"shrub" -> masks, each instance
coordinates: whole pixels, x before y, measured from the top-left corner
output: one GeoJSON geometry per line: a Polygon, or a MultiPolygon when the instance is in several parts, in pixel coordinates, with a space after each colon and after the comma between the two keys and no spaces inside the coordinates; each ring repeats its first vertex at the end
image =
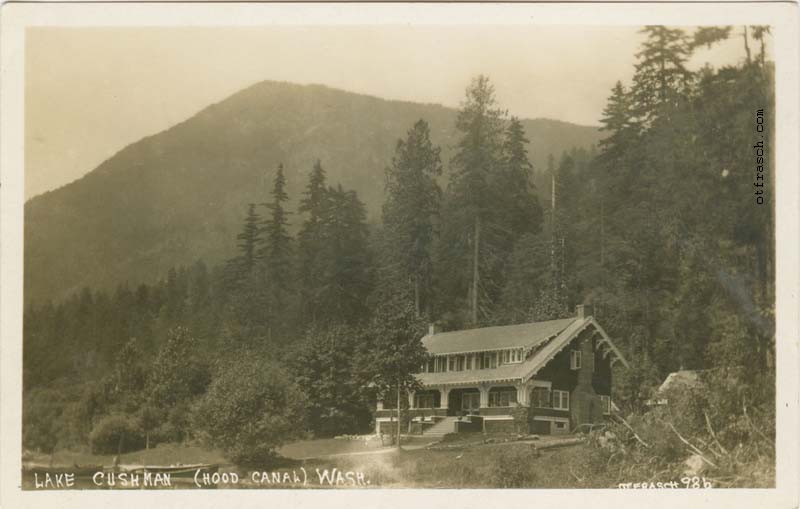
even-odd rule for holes
{"type": "Polygon", "coordinates": [[[202,431],[209,445],[223,449],[231,460],[241,465],[261,465],[274,461],[276,448],[290,440],[304,436],[305,399],[303,394],[282,369],[270,361],[251,355],[240,355],[220,370],[202,399],[195,414],[196,427],[202,431]]]}
{"type": "Polygon", "coordinates": [[[104,417],[97,423],[89,436],[89,441],[92,453],[97,454],[116,454],[139,450],[144,447],[145,439],[137,420],[129,416],[116,414],[104,417]]]}
{"type": "Polygon", "coordinates": [[[23,401],[23,443],[25,447],[47,453],[52,454],[60,440],[63,421],[62,416],[65,407],[65,403],[60,392],[50,389],[34,389],[26,394],[23,401]]]}

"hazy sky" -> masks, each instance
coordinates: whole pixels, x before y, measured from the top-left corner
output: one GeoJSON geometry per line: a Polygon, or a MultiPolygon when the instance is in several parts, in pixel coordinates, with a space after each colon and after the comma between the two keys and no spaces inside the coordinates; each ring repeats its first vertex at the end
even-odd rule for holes
{"type": "MultiPolygon", "coordinates": [[[[513,26],[497,27],[348,27],[326,28],[316,27],[222,28],[35,28],[27,30],[26,63],[25,194],[28,198],[75,180],[127,145],[184,120],[202,109],[262,79],[319,84],[382,97],[457,106],[471,77],[481,72],[491,77],[499,103],[512,114],[528,118],[545,117],[596,126],[611,87],[618,80],[629,82],[641,38],[636,28],[618,27],[513,26]]],[[[736,39],[709,51],[698,52],[694,64],[709,61],[714,65],[732,63],[743,57],[742,43],[736,39]]]]}

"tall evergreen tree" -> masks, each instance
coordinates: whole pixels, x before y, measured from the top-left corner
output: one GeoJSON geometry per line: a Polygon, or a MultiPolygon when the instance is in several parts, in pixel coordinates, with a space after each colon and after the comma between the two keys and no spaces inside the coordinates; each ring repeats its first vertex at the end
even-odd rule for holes
{"type": "Polygon", "coordinates": [[[608,99],[600,121],[602,125],[601,130],[607,133],[605,137],[599,141],[599,146],[601,150],[601,159],[607,161],[608,166],[612,167],[619,164],[623,156],[630,148],[635,139],[637,131],[632,109],[632,99],[621,82],[617,81],[608,99]]]}
{"type": "Polygon", "coordinates": [[[466,92],[466,97],[457,116],[456,127],[461,136],[456,146],[456,152],[451,161],[446,203],[448,211],[447,238],[442,244],[446,251],[445,255],[454,271],[450,277],[455,278],[451,286],[453,291],[465,290],[468,295],[469,322],[475,324],[487,316],[497,290],[497,271],[498,251],[493,244],[498,238],[506,236],[505,226],[499,223],[495,208],[502,200],[497,184],[503,166],[502,153],[503,118],[505,113],[497,107],[493,87],[486,76],[481,75],[473,79],[466,92]]]}
{"type": "Polygon", "coordinates": [[[635,67],[633,82],[633,92],[636,98],[636,112],[639,120],[649,123],[659,114],[669,114],[662,110],[669,105],[674,107],[678,97],[685,92],[692,75],[685,65],[689,55],[689,42],[683,30],[660,25],[644,27],[640,32],[646,36],[641,49],[637,54],[638,61],[635,67]]]}
{"type": "Polygon", "coordinates": [[[316,286],[311,289],[315,299],[312,315],[322,323],[343,323],[352,324],[360,322],[368,316],[367,297],[371,290],[370,267],[370,253],[368,243],[368,231],[366,223],[366,211],[363,203],[359,200],[355,191],[346,191],[339,184],[337,188],[328,188],[326,204],[319,226],[319,249],[316,268],[320,276],[316,286]]]}
{"type": "Polygon", "coordinates": [[[505,222],[510,230],[508,252],[514,240],[527,233],[536,233],[541,229],[542,211],[538,199],[535,194],[531,179],[533,167],[529,160],[527,146],[530,142],[527,138],[522,124],[517,117],[512,117],[506,129],[502,148],[503,158],[503,164],[499,184],[506,199],[496,204],[500,208],[505,209],[505,222]]]}
{"type": "Polygon", "coordinates": [[[346,191],[340,185],[335,188],[325,186],[325,173],[318,160],[311,173],[299,210],[306,215],[299,234],[298,246],[300,295],[304,315],[310,324],[325,325],[335,323],[355,323],[367,316],[366,297],[371,287],[369,272],[370,260],[365,208],[354,191],[346,191]]]}
{"type": "Polygon", "coordinates": [[[316,313],[319,307],[319,292],[323,285],[322,280],[324,276],[321,257],[322,239],[322,224],[328,207],[329,195],[326,180],[326,175],[320,161],[317,159],[309,176],[309,180],[298,210],[306,216],[298,235],[298,272],[299,290],[303,315],[307,317],[313,324],[317,319],[316,313]]]}
{"type": "Polygon", "coordinates": [[[229,286],[233,288],[242,283],[242,281],[249,277],[253,269],[256,265],[257,258],[262,242],[260,223],[261,219],[256,210],[256,205],[253,203],[248,204],[247,212],[242,230],[237,236],[237,246],[239,253],[235,258],[228,260],[226,268],[227,278],[229,286]]]}
{"type": "Polygon", "coordinates": [[[705,46],[709,49],[715,44],[723,40],[727,39],[730,35],[732,28],[731,26],[725,26],[721,27],[715,26],[705,26],[703,27],[698,27],[692,35],[691,40],[689,43],[689,49],[693,50],[698,47],[705,46]]]}
{"type": "Polygon", "coordinates": [[[418,120],[408,132],[405,140],[398,140],[391,166],[386,169],[386,201],[383,206],[384,245],[383,262],[385,285],[406,284],[409,280],[413,288],[414,307],[418,317],[423,313],[430,316],[432,281],[433,247],[436,234],[441,197],[441,190],[436,180],[441,174],[440,149],[431,143],[429,125],[423,120],[418,120]]]}
{"type": "Polygon", "coordinates": [[[268,307],[267,312],[269,324],[267,334],[270,341],[275,333],[287,334],[290,321],[290,308],[293,298],[293,258],[292,240],[288,230],[288,214],[284,205],[288,200],[288,196],[285,190],[286,181],[282,163],[277,170],[272,191],[272,201],[265,204],[269,211],[268,219],[264,221],[264,227],[265,241],[259,256],[263,271],[264,283],[266,287],[268,307]]]}

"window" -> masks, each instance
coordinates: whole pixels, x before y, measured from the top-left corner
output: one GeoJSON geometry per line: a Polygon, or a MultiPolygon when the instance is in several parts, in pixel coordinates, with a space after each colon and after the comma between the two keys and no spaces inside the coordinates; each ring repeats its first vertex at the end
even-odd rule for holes
{"type": "Polygon", "coordinates": [[[610,396],[604,395],[600,395],[601,405],[603,409],[603,414],[606,415],[610,415],[611,413],[611,401],[610,396]]]}
{"type": "Polygon", "coordinates": [[[557,390],[552,390],[553,398],[552,406],[554,409],[569,410],[569,392],[565,391],[557,390]]]}
{"type": "Polygon", "coordinates": [[[419,394],[415,395],[415,408],[425,409],[434,408],[434,398],[433,394],[429,393],[419,394]]]}
{"type": "Polygon", "coordinates": [[[455,370],[458,371],[462,371],[464,370],[465,358],[464,356],[457,356],[455,359],[455,370]]]}
{"type": "Polygon", "coordinates": [[[550,408],[550,390],[545,387],[535,387],[532,392],[531,397],[531,403],[533,407],[538,408],[550,408]]]}
{"type": "Polygon", "coordinates": [[[472,368],[472,355],[466,355],[465,358],[465,369],[467,370],[471,370],[472,368]]]}
{"type": "Polygon", "coordinates": [[[554,422],[556,430],[557,429],[562,430],[566,428],[566,422],[556,421],[554,422]]]}
{"type": "Polygon", "coordinates": [[[512,403],[516,403],[516,390],[506,390],[502,391],[489,391],[489,407],[509,407],[512,403]]]}
{"type": "Polygon", "coordinates": [[[447,364],[446,366],[446,364],[447,358],[443,356],[440,356],[435,358],[435,372],[442,372],[446,371],[447,364]]]}
{"type": "Polygon", "coordinates": [[[577,370],[581,368],[581,351],[573,350],[570,357],[570,368],[573,370],[577,370]]]}
{"type": "Polygon", "coordinates": [[[518,363],[522,361],[522,349],[515,349],[508,351],[504,352],[504,363],[518,363]]]}
{"type": "Polygon", "coordinates": [[[476,392],[467,392],[462,394],[462,409],[471,412],[480,409],[480,393],[476,392]]]}
{"type": "Polygon", "coordinates": [[[448,356],[448,371],[456,371],[456,357],[452,356],[448,356]]]}

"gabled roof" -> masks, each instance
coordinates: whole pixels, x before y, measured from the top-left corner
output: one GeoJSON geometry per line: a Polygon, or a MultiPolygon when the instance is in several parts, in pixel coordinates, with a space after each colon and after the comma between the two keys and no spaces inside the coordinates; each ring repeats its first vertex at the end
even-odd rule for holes
{"type": "MultiPolygon", "coordinates": [[[[524,382],[530,379],[572,341],[579,334],[588,327],[593,327],[602,338],[601,342],[607,345],[607,353],[611,353],[627,367],[627,362],[605,332],[593,318],[591,316],[584,318],[574,318],[502,327],[493,327],[426,336],[426,338],[436,338],[450,334],[469,332],[474,333],[467,336],[471,341],[477,338],[486,338],[490,346],[462,351],[446,351],[454,354],[506,348],[531,346],[535,351],[520,364],[505,364],[492,369],[485,369],[428,373],[421,373],[416,375],[423,385],[454,385],[473,384],[483,382],[498,382],[507,381],[511,383],[524,382]],[[527,337],[521,334],[515,341],[496,338],[495,335],[502,334],[509,330],[519,333],[526,330],[530,332],[537,331],[536,340],[529,344],[519,344],[519,338],[527,337]],[[554,335],[545,336],[548,331],[559,329],[554,335]],[[473,331],[483,331],[479,335],[473,331]]],[[[467,342],[462,337],[462,344],[477,346],[467,342]]]]}
{"type": "Polygon", "coordinates": [[[429,354],[456,354],[516,348],[531,348],[539,345],[557,335],[579,318],[573,318],[515,325],[480,328],[440,333],[423,337],[422,342],[429,354]]]}

